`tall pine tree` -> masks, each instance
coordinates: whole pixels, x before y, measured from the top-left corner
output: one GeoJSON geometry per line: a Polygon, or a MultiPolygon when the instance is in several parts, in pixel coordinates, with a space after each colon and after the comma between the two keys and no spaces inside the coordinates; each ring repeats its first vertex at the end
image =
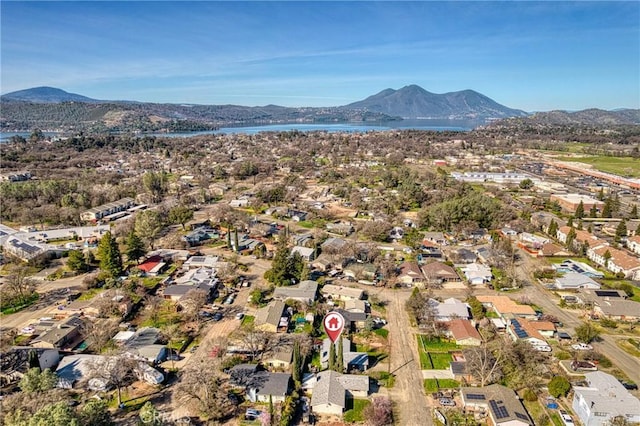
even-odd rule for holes
{"type": "Polygon", "coordinates": [[[331,342],[330,345],[329,351],[328,368],[331,370],[336,371],[336,351],[335,346],[333,342],[331,342]]]}
{"type": "Polygon", "coordinates": [[[343,344],[344,340],[341,336],[339,339],[338,345],[338,349],[336,355],[336,371],[340,373],[344,373],[344,346],[343,348],[344,342],[343,344]]]}
{"type": "Polygon", "coordinates": [[[126,249],[125,253],[129,261],[134,261],[138,263],[140,258],[146,254],[146,247],[144,243],[140,237],[133,231],[128,234],[125,244],[126,249]]]}
{"type": "Polygon", "coordinates": [[[575,218],[576,218],[580,219],[584,217],[584,212],[585,214],[584,208],[584,204],[582,200],[580,200],[580,202],[577,207],[574,214],[575,218]]]}
{"type": "Polygon", "coordinates": [[[98,254],[100,261],[100,269],[107,272],[113,279],[119,276],[123,273],[123,268],[121,254],[117,243],[110,231],[107,231],[100,240],[98,246],[98,254]]]}

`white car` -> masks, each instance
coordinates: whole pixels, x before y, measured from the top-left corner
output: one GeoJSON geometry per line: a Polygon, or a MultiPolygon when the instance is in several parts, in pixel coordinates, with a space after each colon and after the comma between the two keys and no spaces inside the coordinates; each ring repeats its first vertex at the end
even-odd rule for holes
{"type": "Polygon", "coordinates": [[[579,343],[571,345],[572,349],[577,350],[592,350],[593,348],[591,345],[583,343],[579,343]]]}
{"type": "Polygon", "coordinates": [[[534,350],[535,350],[543,352],[551,352],[552,350],[552,348],[550,346],[546,345],[532,345],[534,350]]]}
{"type": "Polygon", "coordinates": [[[574,426],[575,424],[571,416],[565,411],[564,410],[560,410],[559,413],[562,421],[565,426],[574,426]]]}

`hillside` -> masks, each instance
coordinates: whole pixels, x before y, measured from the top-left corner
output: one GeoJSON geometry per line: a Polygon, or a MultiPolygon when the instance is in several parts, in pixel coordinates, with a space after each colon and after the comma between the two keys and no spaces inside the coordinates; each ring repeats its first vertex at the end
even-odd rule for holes
{"type": "Polygon", "coordinates": [[[409,85],[398,90],[386,89],[361,101],[355,102],[345,106],[345,108],[357,108],[405,118],[456,119],[466,119],[483,120],[527,115],[524,111],[508,108],[477,92],[469,90],[439,94],[431,93],[416,85],[409,85]]]}
{"type": "Polygon", "coordinates": [[[0,97],[0,101],[4,102],[18,101],[38,103],[49,103],[72,102],[98,102],[100,101],[88,97],[77,94],[67,92],[61,89],[57,88],[43,86],[34,88],[17,91],[5,94],[0,97]]]}
{"type": "Polygon", "coordinates": [[[520,126],[524,125],[535,126],[566,126],[570,125],[593,126],[632,125],[640,125],[640,110],[634,109],[624,109],[612,111],[608,111],[599,109],[587,109],[573,112],[561,111],[538,112],[527,117],[513,118],[496,122],[492,126],[520,126]]]}
{"type": "Polygon", "coordinates": [[[398,119],[384,114],[361,110],[335,107],[327,108],[291,108],[272,105],[260,107],[250,107],[234,105],[185,105],[105,101],[93,102],[82,102],[38,103],[3,99],[0,114],[0,131],[28,131],[36,128],[62,130],[83,130],[99,132],[112,131],[190,131],[211,130],[221,126],[248,123],[304,122],[309,123],[338,122],[387,121],[398,119]]]}

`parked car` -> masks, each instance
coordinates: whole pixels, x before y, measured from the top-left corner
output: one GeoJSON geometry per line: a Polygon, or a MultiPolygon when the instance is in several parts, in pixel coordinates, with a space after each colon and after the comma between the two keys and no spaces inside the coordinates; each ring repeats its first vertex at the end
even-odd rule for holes
{"type": "Polygon", "coordinates": [[[552,348],[548,345],[532,345],[534,350],[540,351],[543,352],[551,352],[552,350],[552,348]]]}
{"type": "Polygon", "coordinates": [[[215,321],[219,321],[223,318],[223,314],[219,312],[217,312],[213,315],[212,319],[215,321]]]}
{"type": "Polygon", "coordinates": [[[571,335],[565,332],[560,331],[560,332],[557,333],[557,336],[559,340],[570,340],[572,339],[571,335]]]}
{"type": "Polygon", "coordinates": [[[575,424],[572,418],[567,412],[563,410],[559,410],[559,413],[562,421],[565,426],[574,426],[575,424]]]}
{"type": "Polygon", "coordinates": [[[450,398],[443,398],[445,397],[439,399],[439,401],[440,405],[444,406],[448,406],[452,407],[456,405],[454,400],[450,398]]]}
{"type": "Polygon", "coordinates": [[[236,319],[240,320],[244,318],[244,313],[240,312],[241,313],[237,313],[235,317],[236,319]]]}
{"type": "Polygon", "coordinates": [[[577,350],[592,350],[593,348],[591,345],[583,343],[579,343],[571,345],[572,349],[577,350]]]}
{"type": "Polygon", "coordinates": [[[638,385],[634,383],[630,382],[622,381],[622,380],[620,381],[624,388],[628,390],[638,390],[638,385]]]}
{"type": "Polygon", "coordinates": [[[245,415],[245,419],[248,420],[252,421],[257,419],[261,414],[261,412],[262,411],[251,408],[250,408],[246,410],[245,415]]]}

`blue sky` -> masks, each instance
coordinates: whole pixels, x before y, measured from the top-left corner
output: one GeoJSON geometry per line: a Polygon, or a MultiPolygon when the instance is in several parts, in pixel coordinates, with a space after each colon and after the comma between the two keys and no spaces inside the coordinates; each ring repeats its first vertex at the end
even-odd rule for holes
{"type": "Polygon", "coordinates": [[[0,91],[4,93],[36,86],[52,86],[95,98],[181,103],[306,106],[345,105],[386,89],[416,84],[436,94],[472,88],[505,105],[530,111],[555,109],[614,108],[640,108],[640,2],[242,2],[1,2],[1,24],[0,91]]]}

